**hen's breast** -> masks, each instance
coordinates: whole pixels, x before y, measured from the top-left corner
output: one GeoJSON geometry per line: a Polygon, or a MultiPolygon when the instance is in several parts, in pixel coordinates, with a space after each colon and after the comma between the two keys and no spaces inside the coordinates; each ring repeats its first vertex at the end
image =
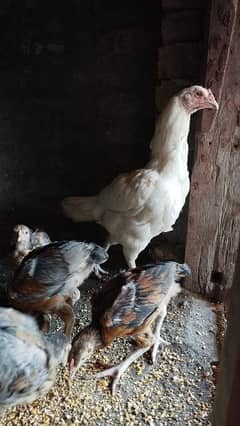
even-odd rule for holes
{"type": "Polygon", "coordinates": [[[160,176],[158,185],[153,193],[144,209],[140,214],[138,219],[144,221],[148,221],[151,227],[151,231],[154,235],[163,232],[168,232],[175,223],[184,205],[186,197],[189,191],[190,184],[188,174],[182,179],[175,176],[168,176],[167,179],[160,176]]]}

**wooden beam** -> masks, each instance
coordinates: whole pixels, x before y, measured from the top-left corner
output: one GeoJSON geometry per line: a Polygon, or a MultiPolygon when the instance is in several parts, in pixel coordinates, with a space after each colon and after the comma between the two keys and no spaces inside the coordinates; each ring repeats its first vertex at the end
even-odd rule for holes
{"type": "Polygon", "coordinates": [[[240,8],[238,0],[213,0],[211,10],[206,77],[205,86],[211,88],[220,105],[218,113],[214,115],[207,111],[203,113],[196,137],[197,153],[191,183],[186,251],[186,262],[192,267],[192,278],[187,285],[189,289],[199,292],[215,300],[222,300],[225,292],[231,287],[233,277],[240,231],[240,82],[239,78],[240,62],[240,8]]]}
{"type": "Polygon", "coordinates": [[[239,248],[236,269],[231,295],[231,300],[228,317],[228,323],[221,359],[220,369],[213,415],[213,426],[240,426],[240,406],[239,402],[240,390],[240,334],[239,332],[240,316],[240,246],[239,248]]]}

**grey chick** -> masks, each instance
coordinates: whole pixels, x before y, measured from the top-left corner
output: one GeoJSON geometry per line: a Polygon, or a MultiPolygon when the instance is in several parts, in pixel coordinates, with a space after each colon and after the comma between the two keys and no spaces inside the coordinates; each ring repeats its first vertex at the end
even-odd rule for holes
{"type": "Polygon", "coordinates": [[[32,250],[36,248],[44,246],[52,242],[49,236],[45,231],[38,229],[37,229],[31,233],[31,244],[32,250]]]}
{"type": "Polygon", "coordinates": [[[66,363],[67,357],[71,346],[67,337],[63,334],[57,333],[48,336],[44,336],[39,330],[37,324],[33,318],[17,311],[11,308],[0,308],[0,411],[19,404],[30,403],[45,394],[53,385],[55,381],[56,369],[60,363],[66,363]]]}
{"type": "Polygon", "coordinates": [[[101,247],[93,243],[88,243],[76,241],[58,241],[34,250],[24,259],[16,272],[13,280],[8,286],[8,298],[10,306],[30,314],[37,316],[52,313],[58,314],[63,320],[65,324],[65,333],[70,337],[74,321],[74,315],[72,307],[74,303],[80,296],[78,288],[100,264],[105,262],[108,258],[106,251],[101,247]]]}

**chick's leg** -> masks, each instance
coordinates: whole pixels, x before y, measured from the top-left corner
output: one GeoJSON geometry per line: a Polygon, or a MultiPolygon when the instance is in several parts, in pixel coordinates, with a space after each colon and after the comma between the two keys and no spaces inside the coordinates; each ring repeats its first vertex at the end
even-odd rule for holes
{"type": "Polygon", "coordinates": [[[111,376],[113,379],[111,389],[113,395],[115,394],[117,385],[122,375],[132,363],[136,360],[142,355],[149,350],[151,346],[147,346],[149,347],[143,347],[138,349],[131,354],[123,361],[119,364],[111,368],[105,370],[97,374],[96,377],[97,379],[102,378],[107,376],[111,376]]]}
{"type": "Polygon", "coordinates": [[[64,303],[56,309],[55,310],[56,314],[58,314],[65,324],[64,333],[68,336],[70,336],[73,328],[74,322],[74,315],[72,307],[67,303],[64,303]]]}
{"type": "Polygon", "coordinates": [[[108,275],[109,273],[109,272],[105,270],[99,265],[95,265],[93,271],[97,278],[100,279],[101,279],[103,275],[108,275]]]}
{"type": "Polygon", "coordinates": [[[145,333],[134,336],[134,339],[140,347],[136,350],[131,353],[126,359],[119,364],[111,368],[105,370],[97,374],[95,378],[100,378],[104,377],[109,376],[113,378],[111,390],[113,395],[115,394],[117,385],[122,375],[132,363],[150,349],[154,341],[154,337],[150,329],[143,332],[145,333]]]}
{"type": "Polygon", "coordinates": [[[39,327],[41,331],[45,333],[49,332],[50,328],[50,326],[51,318],[49,314],[45,313],[41,313],[36,316],[36,319],[39,327]]]}
{"type": "Polygon", "coordinates": [[[162,344],[168,345],[169,343],[163,339],[161,338],[160,333],[162,326],[164,320],[167,313],[167,311],[166,306],[164,306],[160,313],[155,326],[154,335],[155,339],[154,340],[154,344],[152,350],[151,356],[153,364],[155,364],[158,350],[159,346],[162,344]]]}
{"type": "Polygon", "coordinates": [[[103,245],[104,249],[107,251],[108,251],[111,245],[110,241],[107,239],[103,245]]]}
{"type": "MultiPolygon", "coordinates": [[[[104,275],[109,275],[109,272],[104,269],[98,264],[97,263],[94,267],[93,271],[97,278],[101,279],[104,275]]],[[[112,244],[108,241],[110,240],[106,240],[106,241],[103,246],[107,252],[112,244]]]]}
{"type": "Polygon", "coordinates": [[[80,299],[80,292],[78,288],[74,288],[76,289],[73,289],[71,293],[67,299],[66,300],[67,303],[72,307],[74,306],[76,302],[80,299]]]}

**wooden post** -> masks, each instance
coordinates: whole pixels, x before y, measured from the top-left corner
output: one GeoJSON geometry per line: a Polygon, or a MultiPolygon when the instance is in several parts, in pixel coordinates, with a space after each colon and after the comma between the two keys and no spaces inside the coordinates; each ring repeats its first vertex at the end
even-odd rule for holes
{"type": "Polygon", "coordinates": [[[186,261],[192,268],[192,279],[187,283],[188,288],[206,295],[213,300],[222,300],[225,292],[231,287],[234,271],[240,231],[240,70],[240,8],[238,0],[213,0],[211,8],[207,65],[205,86],[211,88],[220,105],[218,113],[214,115],[209,111],[204,111],[202,117],[196,137],[196,145],[197,153],[191,183],[186,251],[186,261]]]}
{"type": "Polygon", "coordinates": [[[231,300],[228,317],[228,323],[221,359],[219,378],[217,385],[217,389],[213,415],[213,426],[240,426],[240,405],[239,401],[240,393],[240,334],[239,332],[240,316],[240,246],[239,248],[236,269],[231,295],[231,300]]]}

